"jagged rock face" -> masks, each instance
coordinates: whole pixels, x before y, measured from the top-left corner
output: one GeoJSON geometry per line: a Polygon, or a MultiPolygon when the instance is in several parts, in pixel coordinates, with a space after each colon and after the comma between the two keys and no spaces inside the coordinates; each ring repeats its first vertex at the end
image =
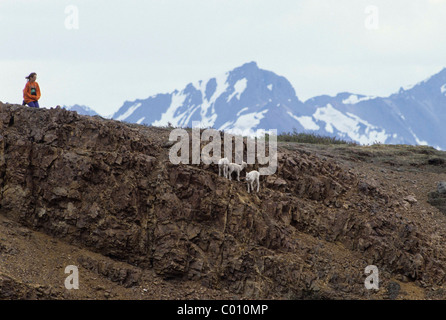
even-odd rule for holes
{"type": "Polygon", "coordinates": [[[446,214],[446,181],[440,181],[437,185],[437,190],[435,191],[430,192],[428,196],[428,202],[432,205],[438,208],[442,213],[446,214]]]}
{"type": "Polygon", "coordinates": [[[399,275],[431,285],[442,283],[445,275],[443,270],[444,254],[442,248],[431,248],[428,235],[423,233],[411,222],[397,214],[411,204],[395,197],[390,190],[383,190],[376,181],[363,181],[350,170],[333,161],[303,152],[280,149],[278,157],[279,168],[275,175],[261,178],[261,193],[247,193],[246,184],[218,177],[218,167],[211,165],[172,165],[168,159],[168,130],[127,124],[98,117],[83,116],[63,109],[35,109],[14,105],[0,105],[0,213],[26,226],[142,268],[153,268],[161,277],[198,281],[211,288],[224,288],[250,298],[360,298],[370,293],[364,288],[364,268],[372,263],[381,266],[382,273],[390,278],[399,275]]]}

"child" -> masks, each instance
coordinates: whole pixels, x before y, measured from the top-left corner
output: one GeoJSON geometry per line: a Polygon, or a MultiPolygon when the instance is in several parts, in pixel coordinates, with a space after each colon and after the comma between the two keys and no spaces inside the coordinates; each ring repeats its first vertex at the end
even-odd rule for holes
{"type": "Polygon", "coordinates": [[[38,83],[36,82],[37,74],[33,72],[27,77],[26,78],[28,81],[23,91],[23,96],[24,98],[23,105],[27,104],[28,106],[32,107],[39,108],[38,100],[40,99],[41,95],[40,89],[38,83]]]}

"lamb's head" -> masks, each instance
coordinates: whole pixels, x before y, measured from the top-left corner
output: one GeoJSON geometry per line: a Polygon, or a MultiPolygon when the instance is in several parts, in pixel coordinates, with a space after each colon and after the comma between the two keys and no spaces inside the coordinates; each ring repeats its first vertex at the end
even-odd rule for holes
{"type": "Polygon", "coordinates": [[[243,161],[242,162],[242,166],[241,164],[242,168],[243,169],[247,167],[247,163],[243,161]]]}

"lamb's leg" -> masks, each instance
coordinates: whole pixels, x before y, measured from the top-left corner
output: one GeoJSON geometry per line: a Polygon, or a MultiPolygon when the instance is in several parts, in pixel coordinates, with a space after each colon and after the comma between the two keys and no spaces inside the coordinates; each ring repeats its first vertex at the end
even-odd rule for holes
{"type": "Polygon", "coordinates": [[[237,180],[240,181],[240,172],[241,171],[237,170],[237,180]]]}
{"type": "Polygon", "coordinates": [[[259,192],[259,178],[256,179],[257,185],[257,192],[259,192]]]}
{"type": "Polygon", "coordinates": [[[250,184],[251,183],[247,182],[248,189],[248,193],[250,193],[250,184]]]}
{"type": "Polygon", "coordinates": [[[219,176],[221,176],[221,165],[218,165],[219,171],[219,176]]]}

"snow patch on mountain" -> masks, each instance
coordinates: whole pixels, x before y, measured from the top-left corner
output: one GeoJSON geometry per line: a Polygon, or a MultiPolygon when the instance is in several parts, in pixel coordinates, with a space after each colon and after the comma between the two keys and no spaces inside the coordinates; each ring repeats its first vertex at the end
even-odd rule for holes
{"type": "Polygon", "coordinates": [[[200,111],[201,119],[200,127],[212,127],[214,124],[218,116],[215,110],[215,102],[221,95],[227,91],[228,85],[227,81],[228,73],[226,73],[218,76],[207,81],[203,81],[200,85],[194,86],[201,92],[202,98],[202,104],[198,107],[200,107],[200,111]],[[208,84],[212,81],[216,81],[216,87],[214,91],[209,98],[208,96],[207,98],[206,91],[208,84]],[[208,115],[209,108],[211,108],[211,113],[212,114],[208,115]]]}
{"type": "Polygon", "coordinates": [[[130,116],[131,116],[132,113],[141,106],[141,103],[136,103],[136,104],[132,106],[124,113],[114,120],[116,120],[120,121],[124,120],[130,116]]]}
{"type": "Polygon", "coordinates": [[[383,130],[376,126],[372,125],[366,121],[351,113],[344,114],[335,108],[330,104],[328,104],[324,107],[318,108],[312,117],[318,121],[322,121],[326,123],[325,130],[330,133],[334,134],[334,129],[336,129],[341,137],[347,137],[362,144],[371,144],[377,142],[384,143],[390,136],[383,130]]]}
{"type": "Polygon", "coordinates": [[[369,100],[377,98],[374,96],[367,96],[359,98],[359,96],[357,95],[350,95],[349,98],[343,100],[342,103],[345,104],[356,104],[362,101],[366,101],[369,100]]]}
{"type": "Polygon", "coordinates": [[[247,86],[247,79],[245,78],[242,79],[237,81],[234,85],[234,92],[228,97],[226,101],[229,102],[235,95],[239,101],[240,100],[240,96],[245,90],[247,86]]]}
{"type": "Polygon", "coordinates": [[[187,95],[182,92],[173,92],[172,97],[171,103],[165,112],[161,115],[161,119],[157,120],[152,123],[153,126],[167,126],[169,123],[174,126],[181,126],[182,121],[186,115],[187,111],[176,116],[175,115],[177,108],[181,107],[184,103],[184,102],[187,97],[187,95]]]}
{"type": "Polygon", "coordinates": [[[409,128],[409,130],[415,140],[418,145],[428,145],[428,142],[421,140],[418,138],[411,128],[409,128]]]}
{"type": "Polygon", "coordinates": [[[291,113],[292,112],[287,112],[288,116],[289,115],[300,123],[305,130],[319,130],[320,128],[313,120],[313,118],[309,116],[304,116],[298,117],[291,113]]]}
{"type": "Polygon", "coordinates": [[[265,109],[265,110],[258,112],[249,113],[244,115],[239,116],[235,123],[234,122],[234,127],[238,128],[242,130],[250,129],[254,129],[260,122],[260,120],[264,118],[266,113],[268,112],[268,109],[265,109]]]}
{"type": "Polygon", "coordinates": [[[444,84],[440,89],[442,94],[445,94],[446,96],[446,84],[444,84]]]}
{"type": "MultiPolygon", "coordinates": [[[[201,96],[201,102],[190,105],[185,100],[191,97],[185,91],[189,86],[181,92],[176,91],[172,93],[171,103],[167,110],[162,114],[160,119],[153,122],[152,126],[165,126],[169,123],[174,126],[186,126],[196,111],[199,111],[201,118],[200,127],[212,127],[214,124],[218,116],[215,110],[215,102],[221,95],[227,91],[228,87],[227,79],[228,73],[226,73],[203,81],[201,80],[191,84],[193,88],[199,91],[201,96]],[[180,112],[184,106],[187,106],[184,111],[180,112]]],[[[244,86],[243,81],[235,87],[235,94],[241,94],[244,90],[244,86]]]]}
{"type": "Polygon", "coordinates": [[[249,110],[250,109],[246,107],[242,109],[237,113],[236,117],[237,116],[238,118],[239,115],[245,111],[249,110]]]}
{"type": "Polygon", "coordinates": [[[256,128],[259,124],[261,120],[266,116],[264,115],[268,112],[268,108],[259,112],[254,112],[250,113],[240,116],[234,121],[229,121],[222,125],[218,130],[223,130],[228,132],[232,134],[237,134],[245,136],[254,136],[259,135],[256,128]]]}
{"type": "Polygon", "coordinates": [[[223,130],[231,134],[252,137],[259,137],[265,134],[266,130],[261,128],[259,129],[256,128],[259,124],[261,120],[265,117],[265,113],[267,113],[268,109],[258,112],[254,112],[246,114],[241,116],[234,122],[230,123],[226,123],[220,128],[217,130],[223,130]]]}

